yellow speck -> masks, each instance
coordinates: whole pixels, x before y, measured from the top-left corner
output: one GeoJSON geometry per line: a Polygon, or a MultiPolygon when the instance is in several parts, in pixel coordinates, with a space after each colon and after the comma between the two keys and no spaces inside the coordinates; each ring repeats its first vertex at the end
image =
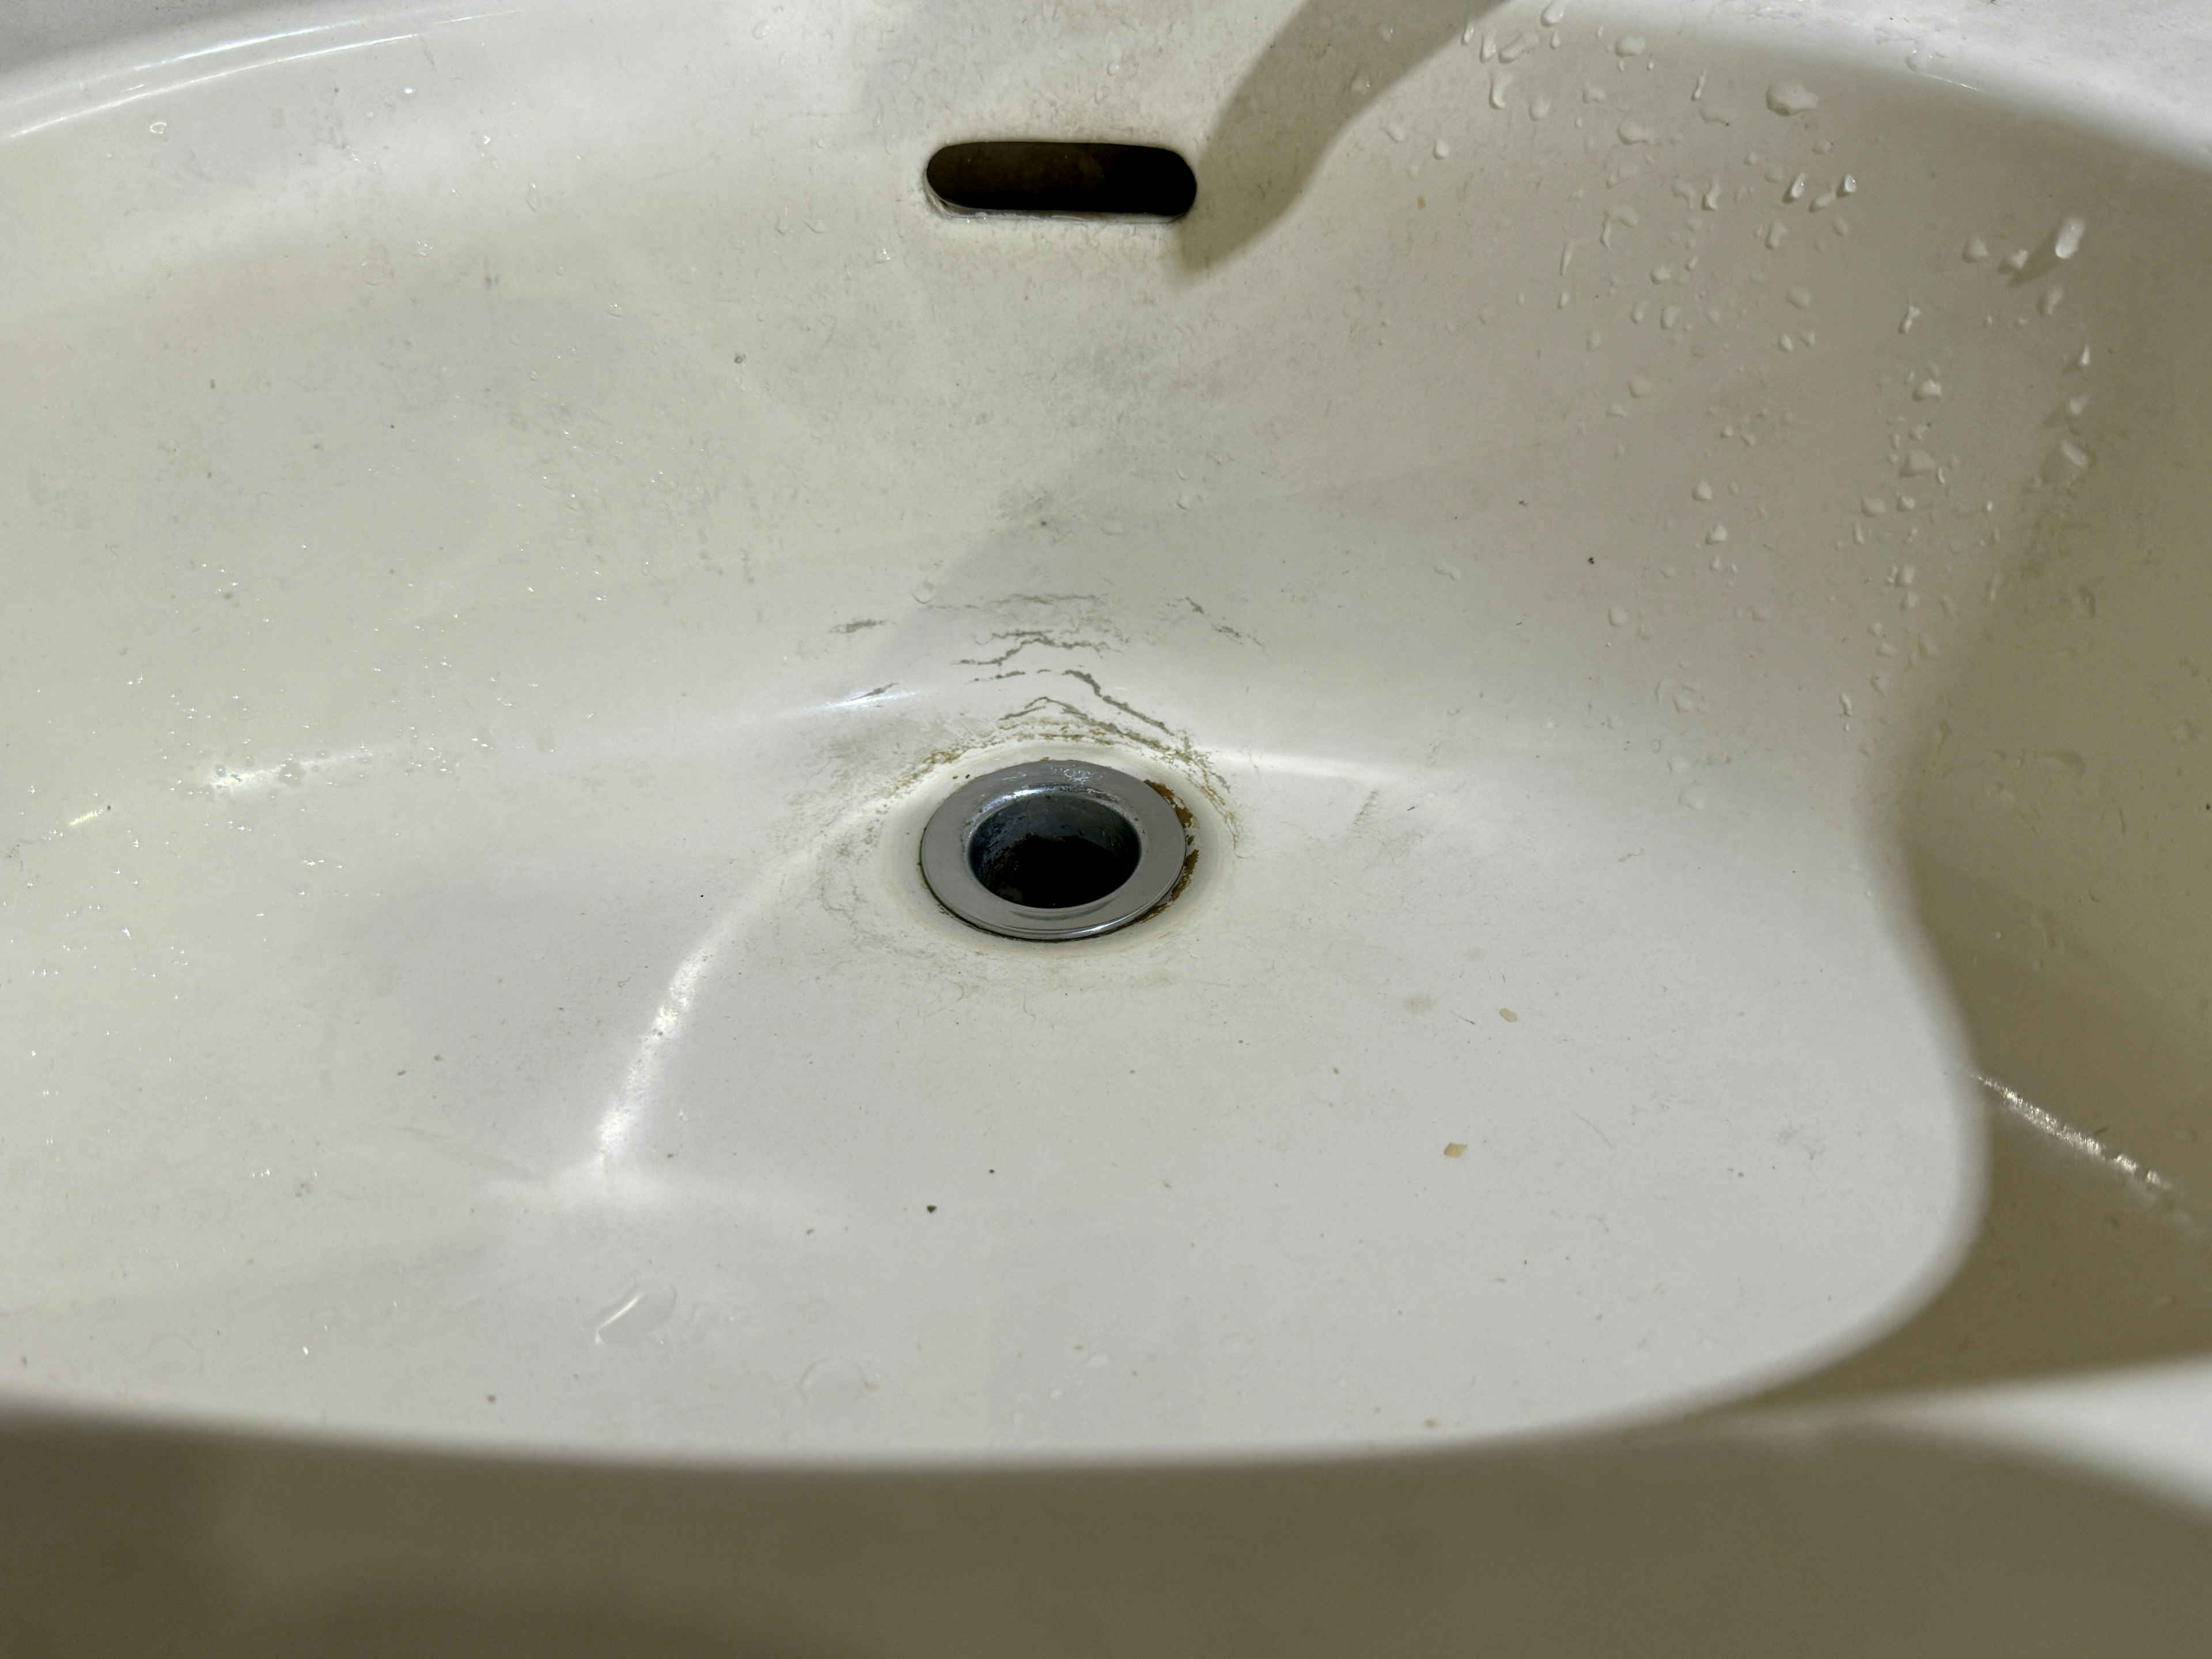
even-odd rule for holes
{"type": "Polygon", "coordinates": [[[1510,1008],[1501,1007],[1498,1012],[1501,1018],[1509,1023],[1516,1023],[1519,1017],[1516,1012],[1510,1008]]]}
{"type": "Polygon", "coordinates": [[[1467,1143],[1452,1142],[1446,1145],[1443,1155],[1449,1158],[1457,1158],[1462,1156],[1467,1149],[1467,1143]]]}

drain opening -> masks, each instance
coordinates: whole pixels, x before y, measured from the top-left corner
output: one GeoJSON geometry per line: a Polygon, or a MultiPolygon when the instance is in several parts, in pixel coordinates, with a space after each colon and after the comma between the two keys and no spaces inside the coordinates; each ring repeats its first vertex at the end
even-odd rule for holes
{"type": "Polygon", "coordinates": [[[969,864],[984,888],[1012,904],[1051,910],[1072,908],[1104,898],[1124,884],[1139,866],[1143,844],[1135,826],[1116,809],[1095,797],[1047,789],[1020,796],[992,811],[978,823],[969,842],[969,864]]]}
{"type": "Polygon", "coordinates": [[[969,781],[940,805],[924,828],[921,872],[933,893],[953,914],[975,927],[1010,938],[1040,940],[1090,938],[1145,916],[1176,890],[1189,854],[1187,832],[1170,796],[1134,777],[1091,763],[1044,761],[1003,769],[969,781]]]}
{"type": "Polygon", "coordinates": [[[933,155],[925,172],[929,188],[945,206],[967,212],[1177,218],[1188,212],[1195,198],[1197,184],[1189,165],[1173,150],[1151,146],[1103,143],[1012,140],[962,143],[945,147],[933,155]]]}

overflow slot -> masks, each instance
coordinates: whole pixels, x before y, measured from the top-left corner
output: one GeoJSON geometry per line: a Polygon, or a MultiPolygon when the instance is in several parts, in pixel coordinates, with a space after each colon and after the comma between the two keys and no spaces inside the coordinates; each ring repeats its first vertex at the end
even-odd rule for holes
{"type": "Polygon", "coordinates": [[[1188,213],[1196,197],[1197,181],[1188,164],[1172,149],[1127,143],[1031,140],[971,141],[946,146],[932,156],[925,173],[927,185],[939,202],[953,212],[1174,220],[1188,213]]]}

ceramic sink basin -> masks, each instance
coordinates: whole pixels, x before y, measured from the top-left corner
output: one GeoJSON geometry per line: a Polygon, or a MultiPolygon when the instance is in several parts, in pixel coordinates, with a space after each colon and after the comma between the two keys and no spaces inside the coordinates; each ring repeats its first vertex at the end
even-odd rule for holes
{"type": "Polygon", "coordinates": [[[694,1466],[1210,1462],[1423,1450],[1442,1468],[1746,1406],[1904,1416],[1922,1433],[2089,1447],[2136,1470],[2212,1439],[2212,1281],[2194,1198],[2212,1179],[2212,569],[2203,542],[2212,380],[2194,277],[2212,263],[2212,178],[2179,84],[2208,46],[2155,6],[2132,49],[2084,58],[1951,8],[1909,40],[1850,13],[1731,5],[1113,5],[1046,19],[978,0],[880,7],[665,3],[262,12],[61,52],[40,37],[0,93],[1,532],[11,585],[0,659],[0,1377],[15,1412],[137,1432],[294,1433],[416,1453],[629,1454],[694,1466]],[[1048,759],[1127,771],[1180,806],[1192,861],[1164,908],[1102,939],[1037,944],[977,932],[932,896],[918,848],[937,804],[994,768],[1048,759]],[[945,144],[1012,138],[1150,143],[1188,158],[1199,194],[1186,218],[951,211],[923,177],[945,144]],[[2096,1371],[2156,1397],[2127,1408],[2038,1379],[2096,1371]]]}

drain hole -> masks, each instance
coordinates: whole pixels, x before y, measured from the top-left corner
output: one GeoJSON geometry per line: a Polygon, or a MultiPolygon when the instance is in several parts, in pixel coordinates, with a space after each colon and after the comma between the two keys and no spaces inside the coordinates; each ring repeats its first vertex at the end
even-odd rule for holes
{"type": "Polygon", "coordinates": [[[1178,218],[1188,210],[1196,197],[1196,180],[1188,163],[1172,150],[1155,147],[1103,143],[989,141],[957,143],[940,149],[929,161],[926,176],[930,188],[946,206],[971,211],[1178,218]]]}
{"type": "Polygon", "coordinates": [[[1018,796],[995,809],[978,823],[969,842],[969,862],[981,885],[1010,903],[1038,909],[1065,909],[1091,903],[1117,890],[1135,873],[1143,848],[1136,827],[1109,805],[1082,795],[1042,792],[1018,796]]]}
{"type": "Polygon", "coordinates": [[[1042,760],[1006,767],[967,781],[939,804],[925,825],[920,850],[922,878],[945,909],[979,929],[1012,939],[1036,941],[1087,939],[1139,921],[1171,896],[1194,854],[1172,796],[1155,786],[1094,761],[1042,760]]]}

